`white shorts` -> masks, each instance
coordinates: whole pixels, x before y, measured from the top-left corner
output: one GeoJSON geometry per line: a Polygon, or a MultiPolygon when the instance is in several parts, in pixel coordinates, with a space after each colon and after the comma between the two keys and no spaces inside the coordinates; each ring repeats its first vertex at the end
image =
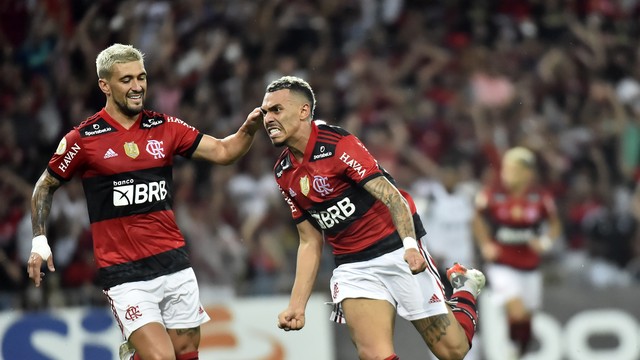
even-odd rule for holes
{"type": "Polygon", "coordinates": [[[330,320],[340,323],[346,323],[341,306],[343,300],[349,298],[361,298],[386,300],[396,308],[398,315],[410,321],[447,313],[443,287],[436,269],[431,258],[423,247],[422,252],[428,260],[428,269],[417,275],[411,274],[408,264],[404,260],[404,247],[370,260],[343,264],[334,269],[330,284],[333,309],[330,320]]]}
{"type": "Polygon", "coordinates": [[[541,307],[542,299],[542,276],[540,270],[519,270],[505,265],[497,264],[486,264],[486,273],[492,293],[492,298],[496,304],[501,306],[510,300],[516,298],[520,298],[527,309],[532,311],[537,310],[541,307]]]}
{"type": "Polygon", "coordinates": [[[167,329],[184,329],[197,327],[210,319],[202,306],[199,297],[199,291],[196,278],[192,268],[188,268],[172,274],[161,276],[152,280],[132,282],[121,284],[104,291],[108,299],[117,322],[126,341],[132,332],[145,325],[154,322],[162,323],[167,329]]]}

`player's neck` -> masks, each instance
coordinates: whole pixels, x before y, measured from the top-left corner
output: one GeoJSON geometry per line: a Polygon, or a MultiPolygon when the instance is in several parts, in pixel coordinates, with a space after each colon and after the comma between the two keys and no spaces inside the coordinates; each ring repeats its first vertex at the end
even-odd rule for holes
{"type": "Polygon", "coordinates": [[[111,117],[113,119],[126,129],[129,129],[137,120],[139,116],[139,113],[133,116],[129,116],[121,112],[115,104],[107,102],[105,109],[106,111],[111,117]]]}
{"type": "Polygon", "coordinates": [[[510,194],[515,197],[520,197],[524,195],[527,191],[530,185],[526,184],[519,184],[514,186],[509,189],[510,194]]]}
{"type": "Polygon", "coordinates": [[[297,162],[302,162],[304,158],[304,154],[310,140],[311,131],[312,127],[307,127],[309,128],[304,128],[298,131],[296,135],[292,136],[287,146],[297,162]]]}
{"type": "Polygon", "coordinates": [[[299,163],[303,161],[304,155],[304,150],[300,151],[299,149],[290,146],[289,149],[295,160],[299,163]]]}

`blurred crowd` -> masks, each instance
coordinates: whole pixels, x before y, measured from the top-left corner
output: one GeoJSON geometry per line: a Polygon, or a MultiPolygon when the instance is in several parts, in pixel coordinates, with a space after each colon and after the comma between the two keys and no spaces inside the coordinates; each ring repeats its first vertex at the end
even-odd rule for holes
{"type": "MultiPolygon", "coordinates": [[[[147,108],[177,116],[202,131],[221,138],[236,130],[250,111],[261,103],[266,84],[283,75],[297,75],[309,81],[317,96],[316,117],[341,126],[359,136],[382,165],[423,204],[421,183],[443,180],[442,166],[455,160],[456,181],[469,192],[469,207],[474,189],[495,179],[499,158],[506,149],[520,144],[536,151],[539,182],[553,192],[563,220],[564,234],[545,263],[547,281],[598,287],[630,286],[640,280],[640,193],[636,189],[640,174],[640,44],[639,0],[444,0],[440,1],[366,0],[137,0],[115,1],[77,0],[1,0],[0,5],[0,285],[0,309],[102,304],[102,294],[93,284],[92,238],[80,179],[73,180],[56,191],[48,231],[57,272],[46,274],[43,291],[29,284],[25,267],[31,246],[30,201],[32,189],[61,138],[70,128],[104,107],[105,100],[97,85],[95,58],[99,51],[115,42],[135,45],[145,53],[149,81],[147,108]]],[[[272,168],[280,149],[273,148],[265,133],[242,160],[228,167],[176,159],[174,209],[189,246],[204,298],[288,293],[292,284],[297,246],[295,227],[273,179],[272,168]]],[[[328,248],[317,285],[324,292],[333,264],[328,248]]]]}

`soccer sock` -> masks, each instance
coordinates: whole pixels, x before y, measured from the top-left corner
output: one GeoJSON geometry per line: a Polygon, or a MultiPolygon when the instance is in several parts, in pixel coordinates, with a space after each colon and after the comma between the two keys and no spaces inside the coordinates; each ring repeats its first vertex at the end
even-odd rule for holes
{"type": "Polygon", "coordinates": [[[529,345],[532,337],[531,320],[526,320],[524,321],[514,322],[510,323],[510,338],[518,344],[520,354],[522,355],[526,352],[529,345]]]}
{"type": "Polygon", "coordinates": [[[176,356],[176,360],[198,360],[199,358],[198,351],[192,351],[194,352],[184,353],[176,356]]]}
{"type": "Polygon", "coordinates": [[[464,330],[470,346],[471,346],[473,336],[476,330],[478,315],[476,307],[476,299],[470,292],[462,290],[464,291],[455,291],[448,302],[455,317],[464,330]]]}
{"type": "Polygon", "coordinates": [[[382,360],[400,360],[400,358],[395,354],[393,354],[388,357],[382,360]]]}
{"type": "MultiPolygon", "coordinates": [[[[194,351],[192,352],[186,353],[178,355],[176,355],[176,360],[197,360],[199,359],[199,355],[198,351],[194,351]]],[[[135,352],[133,359],[134,360],[141,360],[140,356],[136,353],[135,352]]]]}

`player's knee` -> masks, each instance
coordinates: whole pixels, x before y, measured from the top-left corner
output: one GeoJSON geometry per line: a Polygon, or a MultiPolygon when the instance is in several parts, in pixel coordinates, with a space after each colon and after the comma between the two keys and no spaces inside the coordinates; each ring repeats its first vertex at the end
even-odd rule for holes
{"type": "Polygon", "coordinates": [[[190,353],[199,351],[197,345],[192,342],[188,342],[186,341],[184,342],[176,342],[172,345],[174,345],[175,353],[179,355],[180,354],[190,353]]]}
{"type": "Polygon", "coordinates": [[[445,344],[443,343],[439,346],[432,350],[436,356],[439,360],[459,360],[464,359],[470,348],[466,341],[455,345],[445,344]]]}
{"type": "Polygon", "coordinates": [[[463,360],[468,351],[463,351],[460,349],[449,349],[441,353],[435,354],[438,359],[441,360],[463,360]]]}
{"type": "Polygon", "coordinates": [[[511,322],[515,322],[517,323],[530,321],[531,317],[531,312],[524,308],[512,308],[508,313],[508,320],[511,322]]]}

